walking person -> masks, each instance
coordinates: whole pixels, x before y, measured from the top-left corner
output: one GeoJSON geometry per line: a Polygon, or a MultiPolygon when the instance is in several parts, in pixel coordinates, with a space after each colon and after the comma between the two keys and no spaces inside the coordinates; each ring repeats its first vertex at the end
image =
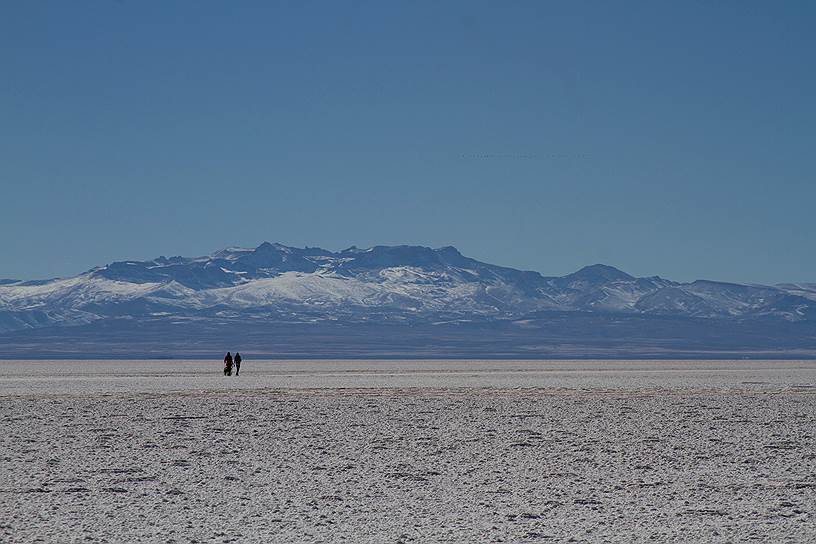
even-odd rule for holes
{"type": "Polygon", "coordinates": [[[231,376],[232,372],[233,360],[231,353],[228,351],[224,359],[224,376],[231,376]]]}
{"type": "Polygon", "coordinates": [[[234,359],[234,361],[236,369],[236,374],[234,375],[238,376],[239,375],[242,358],[239,352],[236,352],[234,359]]]}

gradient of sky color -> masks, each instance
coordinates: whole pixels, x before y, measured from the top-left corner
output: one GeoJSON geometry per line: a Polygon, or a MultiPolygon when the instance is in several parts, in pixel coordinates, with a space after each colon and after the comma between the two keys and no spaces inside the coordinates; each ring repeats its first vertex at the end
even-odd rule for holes
{"type": "Polygon", "coordinates": [[[72,274],[115,260],[205,254],[229,245],[254,246],[265,240],[335,249],[378,244],[456,245],[466,256],[557,276],[600,261],[637,275],[659,275],[680,280],[703,278],[751,282],[816,281],[816,151],[816,31],[816,4],[809,2],[248,2],[122,2],[7,2],[0,9],[0,278],[40,278],[72,274]]]}

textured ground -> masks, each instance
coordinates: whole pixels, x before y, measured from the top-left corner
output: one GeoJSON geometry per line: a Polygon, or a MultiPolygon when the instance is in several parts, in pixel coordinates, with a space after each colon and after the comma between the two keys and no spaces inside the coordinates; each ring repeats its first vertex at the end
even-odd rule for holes
{"type": "Polygon", "coordinates": [[[554,541],[813,542],[816,534],[816,362],[246,362],[239,378],[218,376],[219,364],[164,362],[29,363],[0,361],[0,542],[274,542],[493,542],[554,541]]]}

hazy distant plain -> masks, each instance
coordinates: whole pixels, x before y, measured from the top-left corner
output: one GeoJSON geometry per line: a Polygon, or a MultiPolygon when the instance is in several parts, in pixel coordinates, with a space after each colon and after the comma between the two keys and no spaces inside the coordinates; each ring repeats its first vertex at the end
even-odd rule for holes
{"type": "Polygon", "coordinates": [[[164,360],[0,361],[0,385],[3,395],[110,393],[152,393],[242,391],[273,389],[416,388],[452,388],[638,389],[644,387],[667,388],[741,388],[748,385],[753,389],[816,385],[816,361],[693,361],[648,361],[584,360],[576,361],[424,360],[278,360],[256,361],[249,359],[244,362],[242,375],[228,380],[222,374],[223,364],[219,361],[164,360]]]}
{"type": "Polygon", "coordinates": [[[816,436],[816,361],[252,361],[244,362],[241,377],[223,377],[220,361],[0,361],[0,541],[217,542],[280,541],[345,542],[686,541],[808,542],[816,539],[816,436]]]}

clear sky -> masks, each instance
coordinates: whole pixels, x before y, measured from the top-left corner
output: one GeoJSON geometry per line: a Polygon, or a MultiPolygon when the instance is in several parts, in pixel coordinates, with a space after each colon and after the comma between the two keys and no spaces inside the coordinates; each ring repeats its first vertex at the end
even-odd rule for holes
{"type": "Polygon", "coordinates": [[[104,1],[5,2],[0,9],[0,277],[31,279],[74,274],[114,260],[205,254],[228,245],[255,246],[264,240],[337,249],[378,244],[454,245],[467,255],[493,263],[560,275],[599,261],[638,275],[659,275],[680,280],[703,278],[751,282],[816,281],[816,31],[816,5],[812,2],[475,2],[311,2],[104,1]]]}

